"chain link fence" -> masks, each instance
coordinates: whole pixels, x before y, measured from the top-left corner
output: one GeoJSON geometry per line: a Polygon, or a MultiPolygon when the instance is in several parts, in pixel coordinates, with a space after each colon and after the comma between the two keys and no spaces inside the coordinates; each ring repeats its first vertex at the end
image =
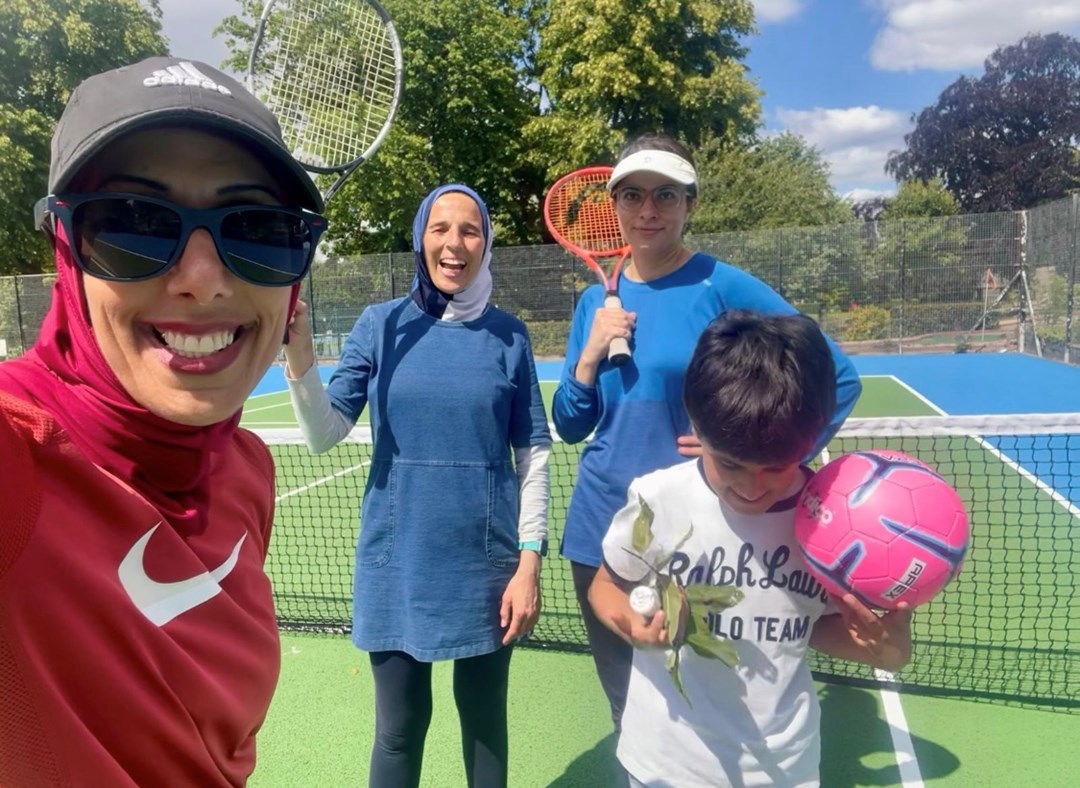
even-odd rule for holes
{"type": "MultiPolygon", "coordinates": [[[[1017,350],[1080,364],[1080,344],[1072,320],[1080,296],[1080,194],[1027,211],[690,236],[688,244],[755,274],[812,317],[850,353],[963,352],[1017,350]]],[[[536,354],[541,357],[561,357],[578,294],[594,281],[592,273],[557,245],[524,247],[496,247],[493,262],[493,302],[528,323],[536,354]]],[[[328,259],[316,263],[305,287],[305,299],[310,303],[318,355],[333,359],[364,306],[409,293],[415,265],[411,252],[328,259]]],[[[48,308],[53,275],[0,278],[0,355],[17,356],[34,342],[42,317],[48,308]]]]}

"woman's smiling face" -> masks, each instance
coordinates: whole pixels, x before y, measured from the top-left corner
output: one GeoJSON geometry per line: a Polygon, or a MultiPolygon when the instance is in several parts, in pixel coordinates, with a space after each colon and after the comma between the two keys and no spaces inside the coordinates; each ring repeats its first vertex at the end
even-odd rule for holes
{"type": "Polygon", "coordinates": [[[481,269],[486,241],[483,232],[483,218],[479,207],[471,197],[461,192],[448,192],[437,198],[432,206],[423,238],[423,250],[429,276],[437,289],[450,296],[463,290],[473,282],[481,269]]]}
{"type": "MultiPolygon", "coordinates": [[[[138,282],[113,282],[82,275],[88,313],[99,348],[117,378],[134,400],[156,415],[178,423],[199,426],[220,422],[236,413],[279,352],[286,329],[290,287],[263,287],[240,280],[225,267],[207,230],[195,229],[180,258],[164,275],[138,282]]],[[[90,190],[123,192],[152,196],[196,209],[241,204],[279,205],[279,186],[252,153],[226,139],[198,131],[170,128],[134,133],[115,142],[88,164],[85,184],[90,190]]]]}

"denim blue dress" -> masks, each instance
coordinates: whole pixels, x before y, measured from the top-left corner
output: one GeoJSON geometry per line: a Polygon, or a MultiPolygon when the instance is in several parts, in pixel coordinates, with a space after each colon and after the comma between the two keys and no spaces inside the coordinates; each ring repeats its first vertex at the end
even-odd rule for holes
{"type": "Polygon", "coordinates": [[[424,313],[409,297],[368,307],[355,324],[327,390],[334,407],[354,420],[367,407],[373,433],[373,453],[363,500],[354,585],[353,642],[364,651],[403,651],[424,662],[487,654],[500,648],[503,632],[498,619],[502,595],[517,566],[518,484],[512,461],[512,449],[551,442],[527,332],[523,322],[491,306],[475,321],[443,322],[424,313]]]}

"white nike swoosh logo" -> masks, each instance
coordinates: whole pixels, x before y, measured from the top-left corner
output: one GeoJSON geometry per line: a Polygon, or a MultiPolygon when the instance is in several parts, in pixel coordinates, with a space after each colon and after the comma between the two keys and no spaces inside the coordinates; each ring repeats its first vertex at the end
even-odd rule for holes
{"type": "Polygon", "coordinates": [[[220,583],[234,568],[247,534],[243,534],[229,556],[219,567],[184,580],[164,583],[152,580],[147,574],[144,565],[144,557],[147,545],[161,523],[159,522],[137,541],[120,564],[118,574],[122,586],[136,607],[155,625],[162,626],[178,616],[209,600],[222,591],[220,583]]]}

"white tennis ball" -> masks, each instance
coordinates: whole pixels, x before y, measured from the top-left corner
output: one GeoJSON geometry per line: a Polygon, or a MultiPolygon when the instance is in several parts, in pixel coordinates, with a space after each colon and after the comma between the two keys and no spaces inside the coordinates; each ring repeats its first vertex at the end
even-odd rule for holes
{"type": "Polygon", "coordinates": [[[656,588],[646,585],[637,586],[631,591],[629,599],[631,607],[635,612],[646,618],[650,618],[658,612],[661,608],[661,603],[660,596],[656,588]]]}

